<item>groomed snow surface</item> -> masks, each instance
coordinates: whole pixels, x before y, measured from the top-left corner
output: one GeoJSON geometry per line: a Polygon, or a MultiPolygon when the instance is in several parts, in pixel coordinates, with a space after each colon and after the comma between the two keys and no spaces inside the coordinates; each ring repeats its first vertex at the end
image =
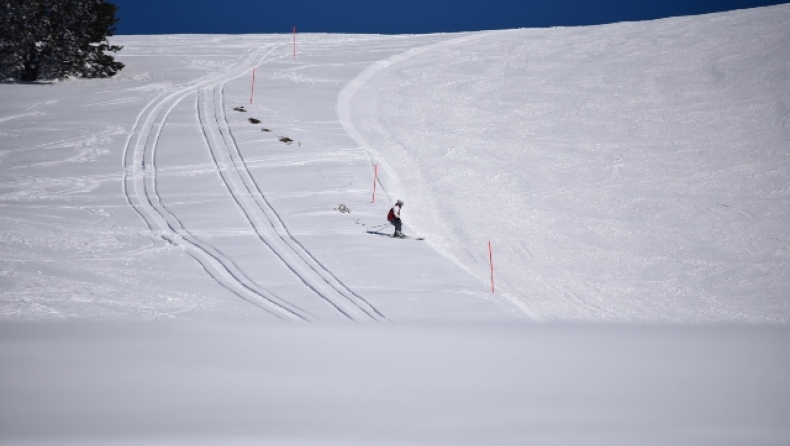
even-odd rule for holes
{"type": "Polygon", "coordinates": [[[125,70],[113,79],[0,84],[0,444],[15,444],[519,445],[528,444],[790,444],[790,67],[790,4],[711,15],[591,27],[404,36],[302,34],[295,61],[289,35],[117,37],[125,70]],[[391,240],[385,212],[401,198],[406,232],[427,240],[391,240]],[[496,292],[490,292],[489,242],[493,248],[496,292]],[[372,203],[374,165],[380,173],[372,203]]]}

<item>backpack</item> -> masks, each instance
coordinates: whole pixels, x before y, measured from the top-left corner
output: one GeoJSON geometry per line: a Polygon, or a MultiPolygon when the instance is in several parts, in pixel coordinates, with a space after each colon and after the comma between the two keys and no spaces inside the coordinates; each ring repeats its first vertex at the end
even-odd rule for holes
{"type": "Polygon", "coordinates": [[[394,214],[394,210],[391,208],[388,213],[387,218],[388,221],[392,221],[396,218],[394,214]]]}

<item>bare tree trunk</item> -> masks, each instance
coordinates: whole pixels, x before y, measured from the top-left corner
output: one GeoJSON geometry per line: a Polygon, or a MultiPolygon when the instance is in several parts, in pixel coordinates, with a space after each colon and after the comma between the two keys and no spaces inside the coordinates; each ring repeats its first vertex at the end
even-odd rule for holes
{"type": "Polygon", "coordinates": [[[24,62],[24,67],[21,76],[21,80],[30,82],[38,80],[39,73],[38,52],[34,49],[33,51],[27,52],[24,62]]]}

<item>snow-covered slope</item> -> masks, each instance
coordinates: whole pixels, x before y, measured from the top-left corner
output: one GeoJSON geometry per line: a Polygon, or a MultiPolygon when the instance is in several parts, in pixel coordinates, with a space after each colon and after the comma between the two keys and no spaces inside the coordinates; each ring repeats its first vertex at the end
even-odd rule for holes
{"type": "Polygon", "coordinates": [[[723,14],[598,27],[417,36],[300,35],[296,61],[287,35],[118,37],[126,69],[118,78],[0,86],[0,444],[723,444],[787,444],[790,440],[790,358],[787,353],[790,290],[789,267],[790,5],[723,14]],[[406,233],[427,235],[427,241],[389,239],[384,215],[397,198],[405,200],[406,233]],[[532,321],[673,322],[659,326],[528,324],[532,321]],[[489,292],[488,241],[493,243],[497,291],[489,292]],[[700,322],[780,323],[774,326],[682,326],[700,322]],[[376,201],[371,204],[374,164],[380,172],[376,201]],[[172,324],[138,323],[173,318],[172,324]]]}
{"type": "Polygon", "coordinates": [[[2,314],[11,319],[74,318],[239,317],[315,320],[393,321],[521,318],[546,320],[689,322],[712,321],[787,322],[790,312],[789,190],[790,8],[783,6],[716,15],[573,29],[519,30],[431,36],[301,36],[297,61],[284,36],[202,36],[120,37],[124,75],[112,80],[73,80],[44,85],[3,84],[0,124],[2,139],[2,314]],[[402,242],[364,233],[383,223],[387,208],[397,198],[405,199],[406,230],[428,235],[427,243],[402,242]],[[492,241],[498,290],[488,292],[488,241],[492,241]],[[379,201],[370,203],[374,163],[380,167],[379,201]],[[251,105],[253,67],[257,77],[251,105]]]}
{"type": "Polygon", "coordinates": [[[387,445],[670,445],[786,445],[790,439],[790,351],[790,331],[776,327],[645,327],[506,324],[497,326],[453,325],[388,326],[382,327],[280,325],[272,327],[202,323],[198,325],[152,324],[0,326],[0,445],[168,445],[296,446],[387,445]]]}
{"type": "Polygon", "coordinates": [[[369,154],[346,134],[336,115],[337,96],[345,84],[377,60],[454,36],[416,36],[394,37],[309,35],[300,37],[299,59],[293,62],[288,39],[278,36],[179,36],[118,38],[125,47],[119,58],[129,66],[121,77],[107,81],[77,80],[45,85],[4,85],[3,155],[2,159],[4,259],[3,313],[10,319],[65,319],[238,318],[326,321],[378,321],[500,319],[520,314],[512,306],[487,296],[486,286],[450,263],[425,243],[394,244],[365,230],[386,222],[386,204],[371,205],[372,167],[369,154]],[[253,67],[256,71],[255,95],[251,105],[253,67]],[[339,212],[342,203],[351,213],[339,212]]]}
{"type": "Polygon", "coordinates": [[[754,321],[787,322],[790,315],[790,123],[790,8],[786,6],[706,16],[573,29],[517,30],[486,33],[425,48],[369,69],[347,97],[348,123],[385,168],[387,191],[407,200],[410,220],[417,231],[430,235],[431,243],[467,270],[484,278],[487,272],[487,241],[494,243],[500,291],[520,301],[539,319],[639,321],[754,321]]]}

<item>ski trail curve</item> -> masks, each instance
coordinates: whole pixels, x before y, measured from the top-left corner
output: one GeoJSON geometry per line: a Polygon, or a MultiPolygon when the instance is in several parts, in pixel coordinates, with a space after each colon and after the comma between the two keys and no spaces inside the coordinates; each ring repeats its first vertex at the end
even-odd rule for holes
{"type": "Polygon", "coordinates": [[[265,63],[277,46],[270,46],[259,50],[248,50],[237,60],[232,68],[201,78],[170,94],[163,93],[151,100],[138,115],[125,145],[123,157],[123,193],[126,200],[151,231],[167,242],[183,249],[220,285],[241,298],[282,319],[309,321],[320,320],[317,316],[291,303],[286,299],[257,284],[228,256],[215,246],[195,236],[165,203],[157,188],[158,172],[156,160],[162,132],[171,113],[186,97],[196,96],[195,114],[214,169],[218,173],[223,186],[263,247],[287,269],[300,284],[325,303],[344,319],[357,322],[373,321],[384,322],[389,321],[378,309],[348,287],[291,235],[282,219],[264,195],[252,175],[233,135],[224,108],[224,91],[227,83],[247,73],[250,68],[265,63]]]}
{"type": "Polygon", "coordinates": [[[357,322],[372,321],[383,322],[388,320],[381,312],[361,296],[354,292],[313,256],[311,252],[294,238],[279,215],[263,193],[252,175],[232,132],[224,109],[225,85],[234,78],[229,78],[210,87],[202,88],[198,95],[198,115],[204,139],[225,188],[264,248],[278,259],[294,276],[304,286],[345,318],[357,322]]]}
{"type": "MultiPolygon", "coordinates": [[[[481,32],[471,34],[437,43],[427,45],[414,48],[376,63],[366,69],[344,87],[339,94],[337,100],[337,113],[339,121],[349,136],[364,150],[370,154],[371,171],[375,159],[379,167],[391,172],[390,179],[393,183],[394,189],[400,189],[396,170],[389,165],[386,160],[362,135],[353,124],[351,104],[356,95],[373,79],[380,73],[397,64],[429,51],[439,50],[486,37],[489,33],[481,32]]],[[[506,292],[498,292],[511,304],[524,314],[534,320],[541,319],[525,302],[506,292]]],[[[447,251],[436,245],[432,245],[439,253],[472,276],[486,283],[488,279],[471,270],[447,251]]],[[[382,183],[379,176],[378,184],[383,194],[392,201],[394,199],[389,192],[389,185],[382,183]]]]}
{"type": "Polygon", "coordinates": [[[200,240],[188,231],[174,214],[164,206],[156,188],[156,171],[155,156],[162,128],[171,111],[186,97],[198,91],[234,77],[234,73],[247,70],[262,63],[274,50],[276,46],[269,46],[268,51],[252,49],[246,51],[230,69],[212,74],[197,80],[173,93],[160,95],[151,100],[138,115],[125,145],[123,156],[123,193],[127,202],[141,218],[150,230],[169,243],[182,249],[200,264],[210,277],[233,294],[281,319],[288,320],[315,321],[316,317],[303,309],[296,307],[274,293],[259,286],[249,279],[233,261],[210,244],[200,240]]]}

